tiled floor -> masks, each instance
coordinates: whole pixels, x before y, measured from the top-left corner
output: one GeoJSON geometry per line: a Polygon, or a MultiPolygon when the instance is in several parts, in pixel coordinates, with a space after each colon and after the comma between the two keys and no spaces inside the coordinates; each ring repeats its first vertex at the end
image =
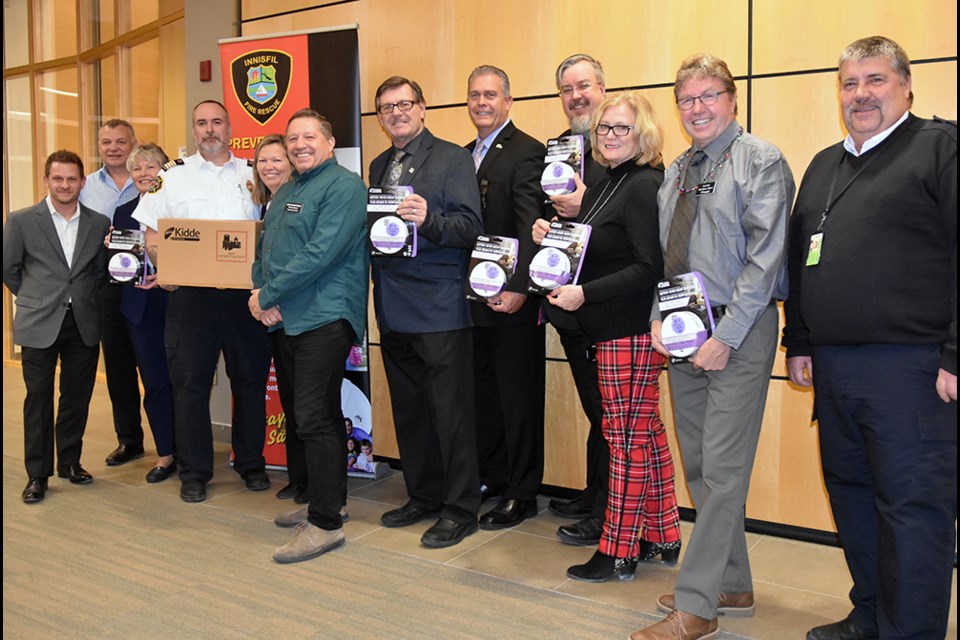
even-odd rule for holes
{"type": "MultiPolygon", "coordinates": [[[[505,584],[525,585],[551,596],[563,595],[636,612],[640,619],[657,617],[655,597],[671,591],[677,570],[659,565],[641,565],[634,581],[593,584],[570,580],[564,575],[567,566],[587,561],[594,549],[561,545],[554,534],[558,526],[567,522],[546,511],[546,497],[540,497],[541,512],[537,517],[507,531],[480,531],[455,547],[437,550],[420,547],[419,538],[430,522],[400,529],[385,529],[378,524],[381,512],[404,503],[406,496],[401,473],[392,472],[379,481],[350,478],[348,507],[351,518],[345,529],[351,550],[364,545],[395,554],[445,565],[450,569],[484,575],[505,584]]],[[[839,549],[753,534],[748,536],[758,610],[753,618],[721,618],[722,638],[802,638],[808,628],[844,617],[849,609],[847,595],[851,583],[839,549]]],[[[99,487],[137,488],[143,501],[176,499],[180,484],[175,479],[156,485],[145,485],[144,474],[155,463],[151,455],[124,466],[107,468],[102,460],[115,445],[105,384],[97,385],[84,447],[83,465],[97,477],[92,487],[76,487],[53,480],[46,504],[28,508],[49,508],[76,491],[97,491],[99,487]]],[[[283,472],[271,472],[274,490],[255,494],[243,490],[240,479],[228,468],[226,445],[217,444],[219,463],[214,480],[209,484],[207,505],[269,522],[277,512],[293,507],[290,502],[279,502],[273,495],[285,480],[283,472]]],[[[6,478],[22,475],[22,383],[19,369],[4,368],[4,469],[6,478]]],[[[948,636],[956,639],[956,572],[954,576],[954,603],[948,636]]],[[[683,523],[683,535],[688,538],[691,524],[683,523]]],[[[4,618],[6,627],[8,601],[5,589],[4,618]]],[[[14,505],[5,505],[5,516],[15,511],[14,505]]],[[[9,524],[6,516],[3,525],[5,537],[9,524]]],[[[7,500],[19,493],[14,493],[5,490],[7,500]]],[[[15,551],[4,547],[4,556],[15,551]]]]}

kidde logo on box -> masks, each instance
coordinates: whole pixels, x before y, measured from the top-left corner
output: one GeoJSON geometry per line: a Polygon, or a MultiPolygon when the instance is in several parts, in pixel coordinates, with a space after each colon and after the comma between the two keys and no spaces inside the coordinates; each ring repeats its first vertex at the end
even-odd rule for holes
{"type": "Polygon", "coordinates": [[[166,229],[163,234],[163,238],[166,240],[179,241],[191,241],[196,242],[200,241],[200,230],[195,228],[174,226],[166,229]]]}

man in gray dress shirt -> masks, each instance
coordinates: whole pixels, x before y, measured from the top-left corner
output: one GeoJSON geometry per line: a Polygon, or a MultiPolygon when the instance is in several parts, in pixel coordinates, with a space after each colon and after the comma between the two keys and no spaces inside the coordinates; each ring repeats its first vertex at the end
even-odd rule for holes
{"type": "MultiPolygon", "coordinates": [[[[716,331],[688,362],[669,365],[675,419],[686,478],[698,515],[673,593],[658,598],[658,608],[670,614],[666,619],[631,636],[633,640],[712,638],[718,629],[717,615],[748,616],[753,614],[753,589],[744,531],[744,509],[777,342],[778,316],[776,301],[786,298],[785,254],[788,217],[795,190],[793,176],[779,149],[747,133],[737,122],[736,86],[727,64],[711,55],[698,54],[682,62],[675,82],[675,95],[683,125],[694,144],[668,168],[658,199],[666,278],[693,271],[701,272],[716,319],[716,331]]],[[[657,309],[651,325],[654,347],[665,355],[657,309]]]]}

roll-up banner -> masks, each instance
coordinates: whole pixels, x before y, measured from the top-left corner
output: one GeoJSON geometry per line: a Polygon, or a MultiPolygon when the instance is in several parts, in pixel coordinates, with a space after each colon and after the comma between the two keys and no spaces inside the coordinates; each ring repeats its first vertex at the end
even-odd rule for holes
{"type": "MultiPolygon", "coordinates": [[[[335,155],[340,164],[362,176],[359,57],[357,25],[324,29],[220,40],[224,104],[228,111],[232,127],[232,152],[239,157],[253,159],[256,146],[264,136],[275,133],[284,134],[288,119],[298,110],[310,107],[326,117],[331,124],[336,142],[335,155]]],[[[361,345],[354,346],[345,365],[345,377],[341,392],[341,405],[345,420],[345,442],[348,471],[351,475],[375,476],[378,465],[372,461],[373,439],[371,416],[367,340],[365,334],[361,345]]],[[[287,415],[279,400],[275,370],[272,364],[266,390],[267,420],[264,454],[268,467],[281,468],[287,464],[285,447],[287,415]]]]}

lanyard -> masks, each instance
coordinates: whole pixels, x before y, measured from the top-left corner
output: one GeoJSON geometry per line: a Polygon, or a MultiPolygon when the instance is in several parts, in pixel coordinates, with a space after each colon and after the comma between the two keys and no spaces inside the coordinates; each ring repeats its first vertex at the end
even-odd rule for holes
{"type": "MultiPolygon", "coordinates": [[[[839,167],[845,159],[846,150],[841,146],[841,152],[838,162],[838,169],[834,174],[828,192],[824,209],[818,226],[815,232],[822,232],[832,207],[842,196],[877,156],[882,155],[884,149],[890,148],[890,144],[885,144],[874,149],[875,153],[867,158],[846,184],[834,198],[834,193],[839,175],[839,167]]],[[[889,143],[893,139],[906,128],[903,122],[887,139],[885,142],[889,143]]]]}

